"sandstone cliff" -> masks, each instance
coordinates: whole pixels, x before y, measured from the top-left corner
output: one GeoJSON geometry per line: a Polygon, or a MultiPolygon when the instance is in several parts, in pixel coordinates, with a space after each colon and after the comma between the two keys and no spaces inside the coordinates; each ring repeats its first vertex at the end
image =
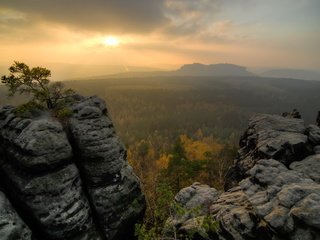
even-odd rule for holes
{"type": "Polygon", "coordinates": [[[102,100],[96,97],[85,98],[78,96],[71,106],[72,116],[64,126],[47,112],[40,112],[33,116],[25,117],[17,117],[14,113],[14,108],[8,106],[0,110],[0,228],[0,235],[2,240],[9,239],[46,239],[50,240],[67,239],[131,239],[134,228],[134,223],[143,216],[145,208],[145,200],[140,188],[139,180],[134,174],[126,159],[126,151],[115,132],[112,122],[109,118],[105,104],[102,100]]]}
{"type": "Polygon", "coordinates": [[[274,115],[258,114],[251,119],[248,127],[240,141],[239,155],[226,177],[225,192],[219,193],[216,189],[197,183],[180,191],[174,200],[186,209],[185,214],[175,213],[167,220],[166,235],[171,236],[182,234],[182,239],[272,239],[313,240],[320,239],[320,128],[315,125],[305,126],[303,120],[294,118],[287,118],[274,115]]]}

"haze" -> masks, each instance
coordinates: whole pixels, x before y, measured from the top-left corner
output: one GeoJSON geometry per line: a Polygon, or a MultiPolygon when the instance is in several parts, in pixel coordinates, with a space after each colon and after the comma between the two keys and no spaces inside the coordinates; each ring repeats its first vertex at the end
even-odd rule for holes
{"type": "Polygon", "coordinates": [[[1,73],[15,60],[26,62],[30,65],[48,66],[57,76],[66,78],[78,75],[95,75],[134,70],[166,70],[175,69],[185,63],[199,62],[204,64],[221,63],[231,63],[254,68],[273,68],[320,69],[320,27],[320,0],[240,0],[236,1],[226,0],[137,0],[133,1],[117,0],[102,1],[104,0],[79,1],[63,0],[34,0],[30,1],[14,0],[5,0],[0,2],[0,29],[1,73]]]}

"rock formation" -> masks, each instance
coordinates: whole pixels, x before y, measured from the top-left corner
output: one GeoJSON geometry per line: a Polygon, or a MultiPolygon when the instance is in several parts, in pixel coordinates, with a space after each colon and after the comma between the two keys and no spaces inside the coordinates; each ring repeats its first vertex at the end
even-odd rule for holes
{"type": "Polygon", "coordinates": [[[5,107],[0,110],[0,208],[0,239],[46,239],[51,240],[92,239],[130,239],[134,229],[134,223],[143,216],[145,208],[145,200],[140,188],[140,184],[126,160],[126,151],[116,134],[104,103],[101,99],[94,97],[84,98],[79,96],[70,107],[72,114],[67,124],[63,125],[47,112],[39,112],[36,116],[22,117],[17,117],[13,107],[5,107]]]}
{"type": "Polygon", "coordinates": [[[170,236],[182,234],[182,239],[270,239],[315,240],[320,239],[320,135],[320,128],[315,125],[305,126],[303,120],[296,118],[290,118],[273,115],[259,114],[251,119],[248,127],[240,141],[239,155],[226,177],[225,192],[220,194],[215,189],[205,185],[195,184],[180,191],[174,200],[187,210],[184,214],[174,214],[168,219],[165,231],[166,235],[170,236]],[[190,206],[201,209],[201,211],[190,211],[190,206]]]}

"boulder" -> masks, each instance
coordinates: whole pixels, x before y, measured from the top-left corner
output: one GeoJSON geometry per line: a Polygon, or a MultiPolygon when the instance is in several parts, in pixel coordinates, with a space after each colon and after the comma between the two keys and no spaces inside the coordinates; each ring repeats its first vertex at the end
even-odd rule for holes
{"type": "Polygon", "coordinates": [[[213,202],[218,198],[219,194],[217,190],[207,185],[203,185],[196,182],[190,186],[183,189],[175,196],[175,203],[171,209],[172,215],[166,222],[164,231],[164,235],[169,237],[175,234],[191,235],[194,233],[196,233],[200,239],[207,239],[209,236],[206,229],[204,227],[204,223],[207,219],[203,216],[209,214],[210,207],[213,202]]]}
{"type": "Polygon", "coordinates": [[[201,213],[208,213],[209,209],[211,203],[218,198],[219,194],[219,193],[215,188],[211,188],[211,187],[207,185],[203,185],[197,182],[188,187],[187,187],[179,191],[179,192],[175,197],[175,202],[179,204],[188,210],[191,210],[201,206],[201,213]]]}

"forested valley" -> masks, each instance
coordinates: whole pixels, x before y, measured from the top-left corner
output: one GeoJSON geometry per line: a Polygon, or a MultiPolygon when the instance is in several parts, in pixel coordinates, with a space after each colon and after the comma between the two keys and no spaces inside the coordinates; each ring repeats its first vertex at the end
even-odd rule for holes
{"type": "MultiPolygon", "coordinates": [[[[106,100],[108,110],[120,137],[127,149],[128,160],[141,180],[148,207],[145,221],[147,226],[154,226],[161,225],[166,218],[169,201],[180,189],[197,181],[214,187],[219,190],[223,189],[224,176],[236,157],[239,138],[246,126],[249,118],[255,113],[280,113],[297,108],[307,122],[314,121],[320,97],[317,93],[320,89],[320,82],[289,79],[280,79],[248,77],[149,77],[143,78],[109,79],[96,79],[65,81],[65,85],[72,88],[82,95],[97,95],[106,100]]],[[[11,104],[18,104],[25,101],[24,97],[7,98],[4,87],[0,86],[0,105],[11,104]]]]}

